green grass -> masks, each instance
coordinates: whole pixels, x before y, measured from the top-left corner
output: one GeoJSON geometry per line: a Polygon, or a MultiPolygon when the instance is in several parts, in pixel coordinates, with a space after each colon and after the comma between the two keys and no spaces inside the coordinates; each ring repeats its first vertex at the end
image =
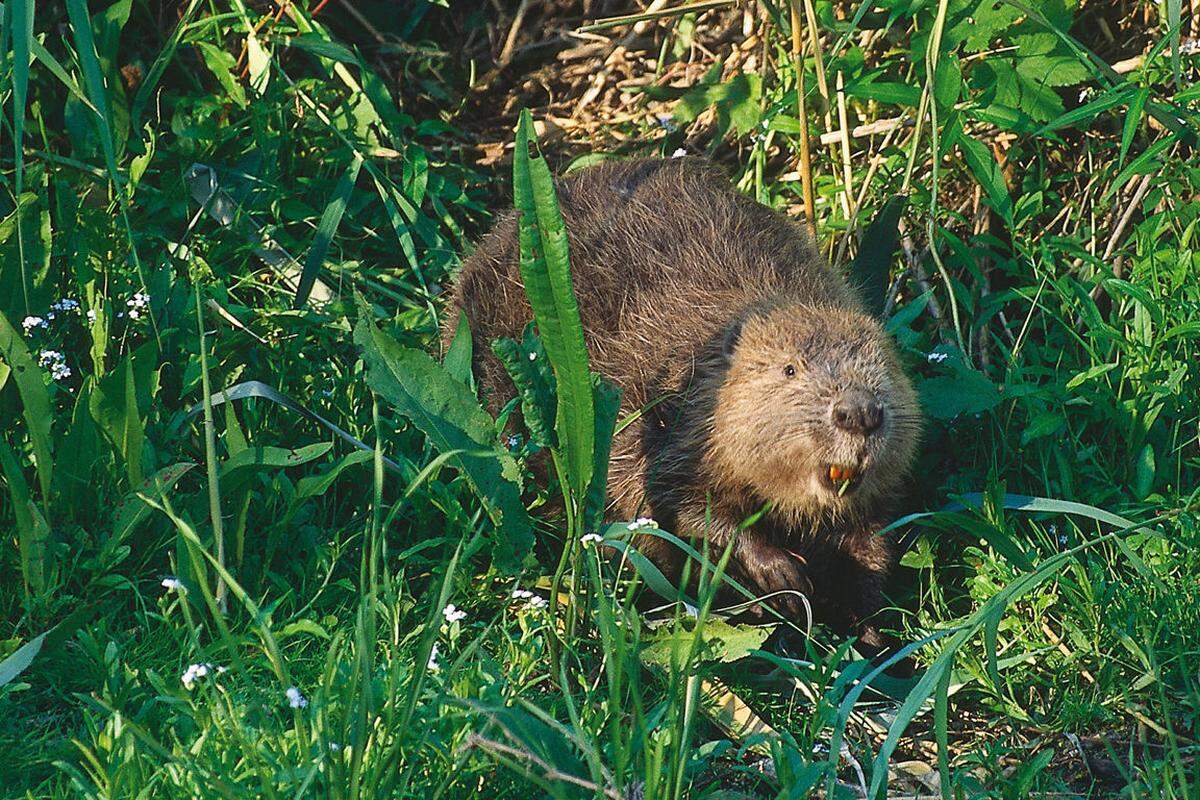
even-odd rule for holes
{"type": "MultiPolygon", "coordinates": [[[[165,16],[157,3],[6,2],[0,49],[0,176],[0,775],[0,797],[715,797],[881,796],[891,764],[893,791],[912,791],[903,762],[931,766],[947,797],[1200,797],[1200,521],[1200,290],[1196,56],[1180,53],[1180,3],[1123,7],[1121,35],[1152,50],[1136,70],[1115,74],[1092,6],[954,3],[814,6],[822,49],[805,60],[818,242],[839,267],[890,285],[883,310],[921,394],[929,426],[906,517],[886,533],[905,544],[887,623],[914,650],[918,679],[883,676],[821,629],[811,639],[727,624],[711,606],[711,572],[693,617],[680,603],[645,612],[645,585],[670,593],[613,524],[589,541],[612,399],[580,353],[543,160],[517,158],[515,200],[534,211],[525,273],[547,340],[507,344],[518,355],[543,346],[562,393],[531,371],[524,417],[545,422],[510,445],[475,402],[457,356],[435,362],[442,288],[494,210],[514,197],[511,171],[473,165],[461,118],[468,69],[452,57],[461,19],[438,5],[364,9],[389,46],[307,1],[287,7],[194,0],[165,16]],[[907,117],[921,122],[830,146],[816,137],[839,128],[838,75],[851,125],[907,117]],[[867,229],[895,195],[907,197],[899,253],[890,253],[891,222],[867,229]],[[551,448],[556,477],[540,483],[524,464],[537,447],[551,448]],[[539,513],[566,491],[565,521],[539,513]]],[[[697,82],[635,88],[646,115],[619,123],[628,154],[707,150],[758,200],[793,211],[802,204],[795,72],[787,6],[755,5],[756,71],[709,69],[697,82]]],[[[657,71],[700,53],[690,44],[721,10],[660,19],[657,71]]]]}

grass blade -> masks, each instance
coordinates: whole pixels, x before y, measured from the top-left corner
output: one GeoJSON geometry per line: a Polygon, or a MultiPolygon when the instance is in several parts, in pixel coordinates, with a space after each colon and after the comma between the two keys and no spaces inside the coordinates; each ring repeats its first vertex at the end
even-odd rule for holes
{"type": "Polygon", "coordinates": [[[308,299],[337,229],[340,223],[363,162],[362,156],[356,152],[350,165],[335,189],[334,196],[324,210],[314,239],[304,263],[302,272],[297,287],[293,307],[298,309],[304,306],[308,299]]]}
{"type": "Polygon", "coordinates": [[[91,102],[91,107],[96,110],[95,119],[109,175],[118,197],[124,198],[123,183],[119,174],[113,137],[113,125],[106,87],[85,0],[66,0],[76,51],[84,78],[85,90],[91,102]]]}
{"type": "Polygon", "coordinates": [[[1178,87],[1181,77],[1181,0],[1166,0],[1165,4],[1171,51],[1171,63],[1174,82],[1178,87]]]}
{"type": "Polygon", "coordinates": [[[1149,95],[1149,89],[1143,88],[1135,93],[1130,102],[1123,128],[1118,160],[1118,166],[1123,165],[1133,139],[1140,124],[1144,108],[1149,95]]]}
{"type": "MultiPolygon", "coordinates": [[[[10,0],[7,17],[10,28],[13,60],[12,69],[12,121],[14,160],[15,197],[20,199],[24,186],[24,167],[23,142],[31,50],[33,42],[34,0],[10,0]]],[[[19,207],[16,212],[17,245],[24,303],[27,311],[29,307],[29,289],[21,219],[23,215],[19,207]]]]}
{"type": "MultiPolygon", "coordinates": [[[[214,408],[222,403],[251,398],[265,399],[320,425],[331,432],[340,439],[361,451],[372,453],[374,449],[331,421],[305,407],[297,401],[262,382],[253,380],[239,383],[215,393],[208,398],[214,408]]],[[[403,474],[403,469],[395,462],[384,456],[383,464],[397,474],[403,474]]],[[[202,401],[188,409],[187,416],[191,418],[203,411],[204,405],[202,401]]]]}

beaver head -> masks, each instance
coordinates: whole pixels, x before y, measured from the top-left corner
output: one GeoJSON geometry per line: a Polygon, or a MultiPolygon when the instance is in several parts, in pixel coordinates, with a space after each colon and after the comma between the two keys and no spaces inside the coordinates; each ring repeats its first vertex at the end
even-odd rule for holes
{"type": "Polygon", "coordinates": [[[752,309],[731,326],[724,337],[725,370],[718,388],[712,420],[710,459],[717,472],[771,504],[775,510],[798,520],[841,519],[870,515],[885,499],[895,498],[911,467],[921,430],[915,392],[901,368],[890,341],[877,321],[863,313],[839,307],[781,302],[770,307],[752,309]]]}

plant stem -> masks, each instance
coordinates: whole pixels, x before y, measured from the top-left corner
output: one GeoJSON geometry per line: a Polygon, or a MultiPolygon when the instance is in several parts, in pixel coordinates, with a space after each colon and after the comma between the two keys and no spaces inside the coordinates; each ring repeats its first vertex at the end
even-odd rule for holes
{"type": "MultiPolygon", "coordinates": [[[[210,517],[215,545],[217,562],[221,569],[225,569],[225,549],[218,473],[215,428],[212,404],[212,391],[206,351],[207,347],[199,285],[197,281],[194,285],[194,291],[200,347],[200,351],[205,439],[205,453],[210,517]]],[[[218,572],[214,595],[218,606],[224,614],[226,610],[226,595],[227,589],[223,577],[218,572]]]]}
{"type": "Polygon", "coordinates": [[[796,99],[797,115],[800,128],[800,166],[805,222],[815,242],[817,233],[815,222],[815,205],[812,181],[810,145],[807,117],[803,51],[803,38],[799,4],[800,0],[790,0],[791,39],[792,51],[796,74],[796,99]]]}

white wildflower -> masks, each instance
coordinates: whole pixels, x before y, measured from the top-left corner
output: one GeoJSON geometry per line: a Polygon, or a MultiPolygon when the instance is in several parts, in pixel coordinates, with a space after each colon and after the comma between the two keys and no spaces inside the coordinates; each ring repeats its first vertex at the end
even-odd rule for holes
{"type": "Polygon", "coordinates": [[[177,591],[181,593],[186,593],[186,589],[183,583],[176,577],[168,576],[161,581],[161,586],[170,591],[177,591]]]}
{"type": "Polygon", "coordinates": [[[126,301],[126,305],[131,308],[139,309],[144,308],[149,304],[150,298],[148,294],[141,292],[136,292],[130,299],[126,301]]]}
{"type": "Polygon", "coordinates": [[[435,671],[440,669],[440,665],[437,660],[439,652],[437,643],[435,642],[430,652],[427,664],[427,669],[435,671]]]}
{"type": "Polygon", "coordinates": [[[21,324],[25,334],[29,334],[32,329],[37,328],[48,329],[48,324],[46,320],[39,316],[30,315],[23,319],[21,324]]]}
{"type": "Polygon", "coordinates": [[[927,359],[929,363],[942,363],[948,358],[948,354],[943,352],[932,352],[928,354],[927,359]]]}
{"type": "Polygon", "coordinates": [[[682,148],[677,148],[672,154],[671,158],[678,158],[683,157],[687,155],[686,149],[682,148]]]}
{"type": "Polygon", "coordinates": [[[96,311],[94,309],[90,309],[86,312],[86,316],[89,323],[95,323],[97,315],[96,311]]]}
{"type": "Polygon", "coordinates": [[[514,434],[507,437],[506,441],[507,445],[510,449],[516,449],[520,444],[520,437],[514,434]]]}
{"type": "Polygon", "coordinates": [[[603,537],[596,533],[589,533],[584,535],[580,538],[580,542],[585,548],[592,544],[598,544],[603,541],[603,537]]]}
{"type": "Polygon", "coordinates": [[[452,602],[444,608],[442,613],[448,624],[449,623],[459,622],[467,617],[466,612],[459,609],[452,602]]]}
{"type": "Polygon", "coordinates": [[[308,707],[308,701],[297,687],[293,686],[288,688],[285,692],[286,697],[291,708],[298,709],[308,707]]]}
{"type": "Polygon", "coordinates": [[[181,682],[187,690],[192,690],[199,679],[206,677],[213,669],[213,665],[209,663],[198,663],[189,665],[181,677],[181,682]]]}
{"type": "Polygon", "coordinates": [[[128,312],[128,316],[132,319],[136,320],[140,318],[141,314],[137,309],[132,309],[128,312]]]}
{"type": "Polygon", "coordinates": [[[39,353],[39,365],[50,370],[51,376],[54,380],[61,380],[70,377],[73,372],[66,365],[65,356],[62,352],[58,351],[42,349],[39,353]]]}
{"type": "Polygon", "coordinates": [[[535,352],[530,352],[528,357],[530,361],[535,361],[537,357],[537,353],[535,352]]]}
{"type": "Polygon", "coordinates": [[[544,598],[528,590],[518,588],[513,590],[511,595],[514,600],[521,600],[525,601],[521,610],[536,610],[548,607],[548,601],[544,598]]]}
{"type": "Polygon", "coordinates": [[[627,525],[627,529],[634,532],[649,529],[658,529],[658,524],[652,518],[644,517],[640,517],[627,525]]]}

